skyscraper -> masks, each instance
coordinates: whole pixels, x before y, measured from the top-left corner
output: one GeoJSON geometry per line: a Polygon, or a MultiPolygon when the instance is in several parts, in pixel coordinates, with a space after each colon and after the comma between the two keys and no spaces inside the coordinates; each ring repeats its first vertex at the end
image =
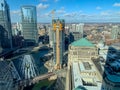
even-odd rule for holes
{"type": "Polygon", "coordinates": [[[38,39],[37,36],[38,38],[37,33],[38,35],[37,31],[38,33],[37,28],[37,20],[36,11],[36,7],[35,6],[25,5],[27,6],[23,6],[21,7],[21,11],[22,19],[21,17],[22,21],[21,23],[22,27],[22,34],[27,45],[28,46],[32,44],[32,45],[36,43],[37,43],[38,39]]]}
{"type": "Polygon", "coordinates": [[[6,1],[4,0],[0,0],[0,31],[2,35],[0,39],[2,39],[0,41],[2,42],[1,45],[6,48],[10,48],[11,47],[12,49],[12,36],[11,23],[10,15],[9,11],[9,7],[6,1]]]}
{"type": "Polygon", "coordinates": [[[53,31],[53,47],[54,55],[55,69],[60,69],[61,67],[61,66],[63,59],[64,45],[64,33],[65,21],[63,20],[57,19],[53,19],[52,23],[53,29],[52,27],[53,31]]]}

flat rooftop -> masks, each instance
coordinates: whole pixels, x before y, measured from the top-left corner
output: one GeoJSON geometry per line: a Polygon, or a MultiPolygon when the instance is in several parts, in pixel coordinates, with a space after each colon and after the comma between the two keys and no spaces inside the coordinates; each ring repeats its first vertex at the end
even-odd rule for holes
{"type": "MultiPolygon", "coordinates": [[[[97,71],[95,67],[92,62],[88,61],[89,62],[85,61],[87,62],[73,62],[72,67],[72,76],[73,74],[72,79],[73,89],[77,90],[75,89],[78,88],[76,89],[84,87],[85,89],[84,88],[83,90],[84,90],[87,89],[85,90],[100,90],[101,88],[101,83],[97,75],[93,76],[95,75],[89,75],[89,73],[95,73],[93,72],[97,73],[97,71]],[[83,76],[82,73],[85,73],[83,76]]],[[[82,90],[83,89],[81,89],[79,90],[82,90]]]]}
{"type": "Polygon", "coordinates": [[[95,72],[96,71],[92,62],[88,61],[83,61],[85,62],[79,62],[79,65],[80,71],[84,71],[85,73],[85,71],[90,72],[95,72]]]}

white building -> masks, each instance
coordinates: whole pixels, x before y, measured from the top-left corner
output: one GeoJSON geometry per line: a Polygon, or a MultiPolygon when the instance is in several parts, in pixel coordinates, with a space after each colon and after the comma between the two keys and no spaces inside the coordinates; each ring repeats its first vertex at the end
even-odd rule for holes
{"type": "Polygon", "coordinates": [[[73,62],[72,67],[72,89],[75,90],[78,88],[78,90],[80,89],[81,90],[101,90],[101,85],[102,83],[95,66],[94,65],[91,61],[85,61],[83,62],[73,62]],[[82,89],[83,88],[85,89],[82,89]]]}

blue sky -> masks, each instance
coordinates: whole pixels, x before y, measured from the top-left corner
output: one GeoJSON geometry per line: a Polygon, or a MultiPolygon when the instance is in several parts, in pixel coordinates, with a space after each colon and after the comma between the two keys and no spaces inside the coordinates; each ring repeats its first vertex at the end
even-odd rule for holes
{"type": "Polygon", "coordinates": [[[20,22],[20,7],[23,5],[33,5],[37,7],[37,21],[40,22],[51,22],[52,17],[51,12],[53,10],[55,10],[55,15],[54,13],[55,18],[60,18],[65,19],[66,22],[120,22],[120,0],[6,0],[9,5],[11,12],[11,21],[14,22],[20,22]]]}

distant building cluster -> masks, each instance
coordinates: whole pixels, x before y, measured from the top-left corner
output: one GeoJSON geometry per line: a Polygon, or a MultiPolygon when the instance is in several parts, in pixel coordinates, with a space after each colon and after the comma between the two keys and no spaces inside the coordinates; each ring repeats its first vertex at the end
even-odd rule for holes
{"type": "Polygon", "coordinates": [[[79,38],[83,38],[83,32],[84,24],[82,23],[78,24],[72,24],[69,30],[70,35],[69,39],[70,37],[70,42],[71,42],[81,39],[79,38]]]}

